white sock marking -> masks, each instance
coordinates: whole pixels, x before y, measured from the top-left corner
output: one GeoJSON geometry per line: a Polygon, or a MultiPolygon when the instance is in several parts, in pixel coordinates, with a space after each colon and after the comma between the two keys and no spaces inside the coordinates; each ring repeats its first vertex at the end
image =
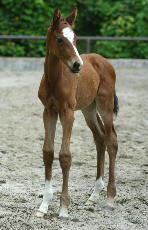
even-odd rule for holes
{"type": "Polygon", "coordinates": [[[70,27],[67,27],[62,30],[63,36],[69,40],[73,47],[76,54],[80,61],[80,64],[83,65],[83,61],[80,56],[77,49],[73,43],[74,41],[74,34],[72,30],[71,31],[70,27]]]}
{"type": "Polygon", "coordinates": [[[47,180],[46,179],[45,186],[43,197],[43,200],[40,206],[39,211],[43,213],[47,213],[48,209],[48,206],[51,200],[52,200],[53,194],[52,184],[52,180],[49,181],[47,180]]]}
{"type": "Polygon", "coordinates": [[[99,197],[99,194],[104,187],[104,180],[103,182],[102,177],[101,177],[97,180],[96,180],[94,188],[92,193],[89,199],[89,200],[93,201],[97,201],[99,197]]]}

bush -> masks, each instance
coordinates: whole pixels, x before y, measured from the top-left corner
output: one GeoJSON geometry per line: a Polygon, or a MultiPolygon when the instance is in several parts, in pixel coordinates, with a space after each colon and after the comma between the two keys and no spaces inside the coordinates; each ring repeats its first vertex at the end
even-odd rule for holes
{"type": "MultiPolygon", "coordinates": [[[[0,34],[5,35],[46,35],[54,10],[59,7],[63,16],[67,16],[76,5],[78,9],[78,15],[75,26],[76,35],[103,36],[129,36],[136,37],[134,36],[148,37],[148,0],[118,0],[114,1],[110,0],[71,0],[67,1],[59,0],[5,0],[1,0],[0,5],[0,34]]],[[[139,42],[137,41],[133,42],[115,41],[99,41],[97,42],[92,42],[92,52],[99,53],[106,57],[119,58],[119,57],[136,58],[148,58],[148,46],[146,42],[139,42]]],[[[45,56],[45,40],[0,40],[0,56],[32,56],[36,57],[45,56]]],[[[78,48],[80,53],[85,52],[85,41],[78,41],[78,48]]]]}
{"type": "MultiPolygon", "coordinates": [[[[118,1],[110,3],[110,8],[106,8],[106,14],[108,19],[102,25],[100,32],[101,36],[105,36],[126,37],[148,37],[148,0],[135,0],[131,1],[128,0],[124,1],[118,1]]],[[[102,54],[107,57],[124,58],[148,58],[148,43],[139,41],[106,41],[102,42],[98,41],[95,47],[96,51],[102,54]]]]}

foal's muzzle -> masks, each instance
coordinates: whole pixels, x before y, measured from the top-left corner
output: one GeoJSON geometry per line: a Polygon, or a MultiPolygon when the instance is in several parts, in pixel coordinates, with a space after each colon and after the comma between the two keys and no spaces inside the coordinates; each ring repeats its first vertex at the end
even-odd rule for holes
{"type": "Polygon", "coordinates": [[[79,63],[76,61],[75,61],[72,67],[73,68],[70,68],[72,73],[78,73],[80,71],[81,67],[80,63],[79,63]]]}

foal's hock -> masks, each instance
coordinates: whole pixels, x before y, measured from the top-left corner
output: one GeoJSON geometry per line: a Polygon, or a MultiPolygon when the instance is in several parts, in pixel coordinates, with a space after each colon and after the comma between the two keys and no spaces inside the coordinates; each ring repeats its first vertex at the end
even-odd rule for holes
{"type": "Polygon", "coordinates": [[[63,134],[61,148],[59,155],[60,167],[61,165],[63,176],[63,181],[62,192],[60,200],[60,212],[59,217],[62,219],[68,219],[68,207],[70,203],[70,197],[68,191],[68,181],[70,168],[72,159],[70,149],[70,140],[72,128],[74,120],[74,110],[81,110],[85,118],[87,124],[91,130],[93,135],[97,151],[97,173],[95,185],[92,194],[86,203],[88,204],[98,200],[100,191],[103,189],[104,185],[103,179],[104,175],[104,168],[105,150],[107,149],[109,156],[109,179],[107,189],[107,207],[112,210],[114,206],[114,198],[116,194],[115,178],[114,174],[115,162],[118,147],[117,140],[117,136],[113,124],[113,110],[116,114],[118,111],[118,101],[115,92],[115,81],[116,77],[115,72],[111,64],[101,56],[96,54],[86,54],[80,56],[76,47],[76,35],[72,29],[72,25],[76,19],[77,11],[76,9],[65,19],[61,17],[59,10],[57,9],[54,14],[52,21],[47,33],[46,54],[44,66],[44,73],[40,85],[38,95],[44,107],[43,117],[45,130],[45,136],[43,148],[43,159],[45,167],[45,188],[43,196],[43,200],[37,213],[37,216],[43,216],[48,210],[48,206],[51,201],[53,195],[52,184],[52,166],[54,158],[54,140],[57,120],[59,116],[63,130],[63,134]]]}

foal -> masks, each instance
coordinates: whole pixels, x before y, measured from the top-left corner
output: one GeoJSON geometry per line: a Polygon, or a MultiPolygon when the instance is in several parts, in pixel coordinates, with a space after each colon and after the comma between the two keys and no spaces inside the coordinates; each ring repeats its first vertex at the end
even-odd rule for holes
{"type": "Polygon", "coordinates": [[[76,8],[66,19],[62,18],[58,9],[57,9],[54,14],[51,25],[48,30],[46,48],[46,54],[44,68],[44,73],[40,85],[38,95],[44,107],[43,117],[45,130],[45,136],[43,148],[43,159],[45,167],[45,188],[42,203],[36,216],[43,216],[48,210],[48,206],[53,196],[52,183],[52,167],[54,156],[54,140],[57,120],[59,115],[63,130],[62,144],[59,156],[60,165],[62,169],[63,179],[62,193],[60,199],[60,212],[59,217],[62,219],[68,218],[68,207],[70,203],[70,197],[68,193],[68,182],[69,174],[72,158],[70,150],[70,140],[72,128],[74,120],[74,110],[81,110],[85,118],[87,124],[92,132],[96,146],[97,152],[97,174],[94,189],[90,197],[87,202],[88,204],[94,202],[98,199],[100,192],[104,186],[103,178],[104,176],[104,162],[106,146],[109,156],[109,180],[107,188],[107,206],[112,210],[116,192],[114,171],[115,165],[115,160],[118,146],[117,141],[117,136],[113,124],[113,109],[117,114],[118,103],[115,91],[115,73],[113,67],[102,56],[95,54],[79,55],[76,46],[76,36],[71,27],[75,20],[77,12],[76,8]],[[100,116],[98,115],[97,111],[99,112],[100,116]]]}

